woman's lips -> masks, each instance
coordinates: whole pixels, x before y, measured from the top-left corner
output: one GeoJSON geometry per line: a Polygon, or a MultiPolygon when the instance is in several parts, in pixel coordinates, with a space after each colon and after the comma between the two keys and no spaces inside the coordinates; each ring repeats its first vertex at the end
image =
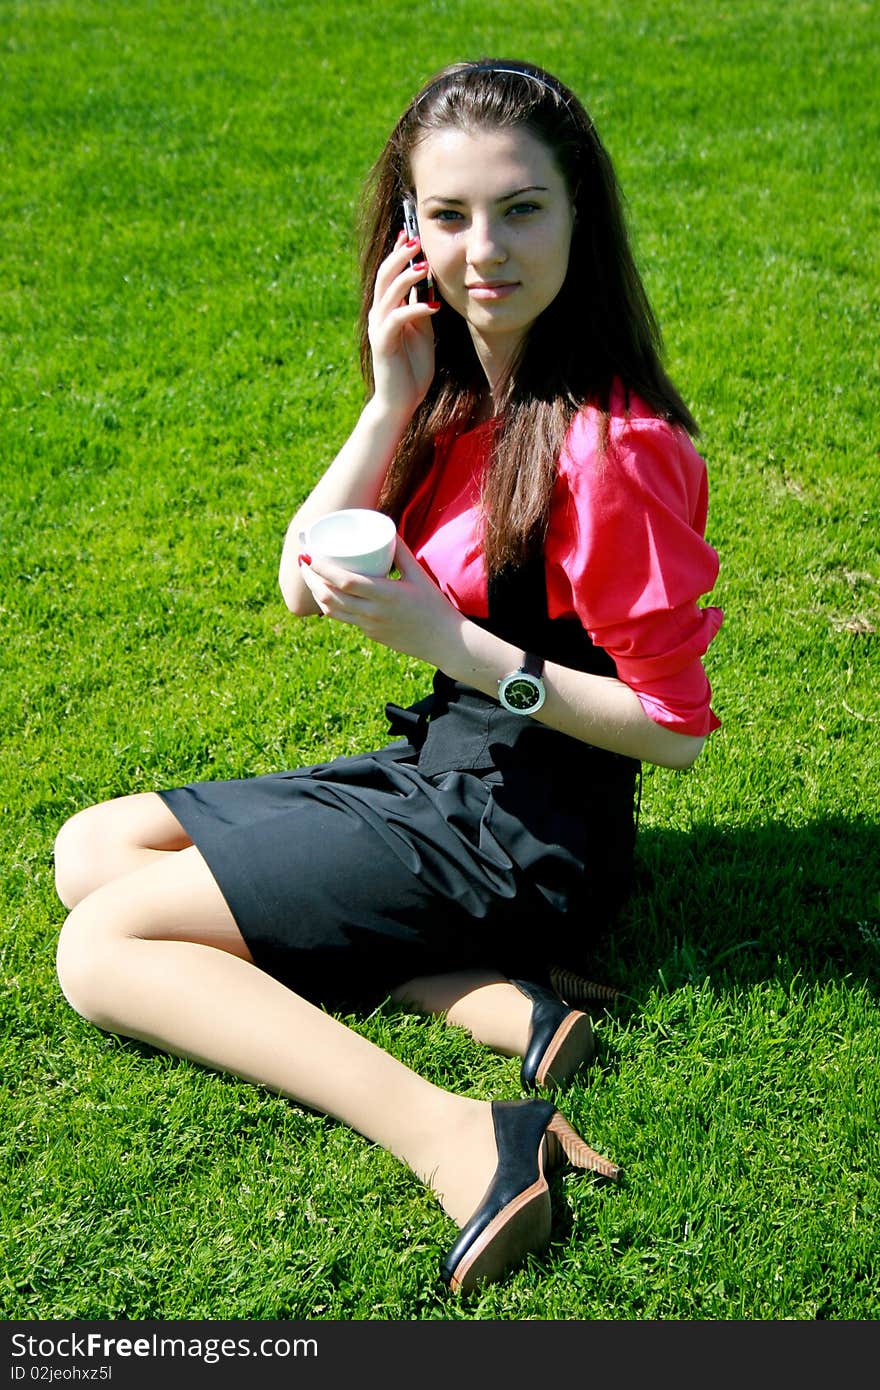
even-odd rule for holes
{"type": "Polygon", "coordinates": [[[476,299],[486,301],[500,300],[506,298],[518,288],[518,282],[499,282],[495,283],[479,283],[466,286],[469,295],[476,299]]]}

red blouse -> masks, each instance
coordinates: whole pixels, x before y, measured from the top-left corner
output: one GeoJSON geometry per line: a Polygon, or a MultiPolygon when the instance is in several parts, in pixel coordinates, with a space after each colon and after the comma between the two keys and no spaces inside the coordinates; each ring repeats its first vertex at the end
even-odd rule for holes
{"type": "MultiPolygon", "coordinates": [[[[708,495],[705,463],[682,428],[659,419],[634,397],[625,410],[622,391],[612,401],[608,448],[599,449],[600,412],[588,406],[575,417],[561,456],[545,546],[548,609],[550,618],[578,617],[595,644],[605,649],[614,661],[619,678],[634,690],[647,714],[658,723],[683,734],[705,735],[720,725],[710,706],[711,688],[700,661],[723,621],[719,607],[699,607],[697,599],[711,589],[718,575],[718,553],[704,540],[708,495]]],[[[480,487],[494,427],[491,421],[457,437],[448,447],[438,447],[434,464],[402,514],[399,531],[424,568],[460,612],[483,619],[488,613],[487,577],[483,561],[479,508],[480,487]]]]}

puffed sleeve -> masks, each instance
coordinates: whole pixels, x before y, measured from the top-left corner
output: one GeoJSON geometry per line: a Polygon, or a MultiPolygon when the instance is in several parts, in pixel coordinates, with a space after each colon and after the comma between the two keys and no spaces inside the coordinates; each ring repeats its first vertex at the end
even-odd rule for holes
{"type": "Polygon", "coordinates": [[[706,735],[720,725],[710,706],[711,689],[701,660],[723,621],[720,608],[699,606],[698,599],[712,589],[718,574],[718,553],[706,542],[707,482],[705,465],[685,431],[632,406],[628,416],[612,415],[606,447],[599,448],[599,415],[586,410],[575,419],[561,460],[546,546],[549,616],[577,616],[592,637],[613,658],[619,678],[636,692],[647,714],[658,723],[683,734],[706,735]]]}

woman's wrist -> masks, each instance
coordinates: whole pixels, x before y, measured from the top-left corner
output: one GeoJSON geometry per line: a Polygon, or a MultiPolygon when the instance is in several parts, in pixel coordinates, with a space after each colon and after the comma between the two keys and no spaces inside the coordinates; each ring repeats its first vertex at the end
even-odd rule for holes
{"type": "Polygon", "coordinates": [[[373,395],[368,398],[363,408],[362,415],[373,428],[387,430],[395,435],[395,448],[410,422],[416,407],[391,400],[374,391],[373,395]]]}
{"type": "Polygon", "coordinates": [[[455,619],[450,623],[446,636],[444,660],[438,663],[446,675],[487,695],[496,696],[498,684],[502,677],[519,664],[522,656],[521,650],[457,612],[455,619]]]}

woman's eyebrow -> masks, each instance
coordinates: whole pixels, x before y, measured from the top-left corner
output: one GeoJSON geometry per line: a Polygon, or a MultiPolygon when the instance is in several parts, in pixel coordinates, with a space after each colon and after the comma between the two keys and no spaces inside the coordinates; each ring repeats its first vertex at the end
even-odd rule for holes
{"type": "MultiPolygon", "coordinates": [[[[500,196],[495,201],[500,204],[514,198],[530,192],[540,192],[549,191],[546,186],[531,185],[500,196]]],[[[458,198],[441,195],[429,195],[422,201],[426,204],[436,202],[448,205],[460,206],[464,205],[464,200],[458,198]]]]}

